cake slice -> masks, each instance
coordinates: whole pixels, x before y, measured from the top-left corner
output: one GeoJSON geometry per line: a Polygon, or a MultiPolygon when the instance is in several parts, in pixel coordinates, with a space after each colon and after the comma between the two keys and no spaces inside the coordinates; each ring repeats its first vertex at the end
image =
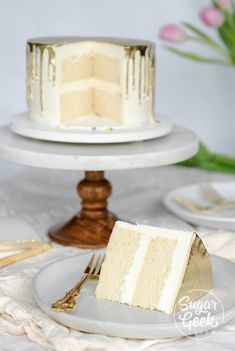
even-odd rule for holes
{"type": "Polygon", "coordinates": [[[201,239],[196,233],[183,231],[173,230],[142,225],[135,225],[117,221],[114,228],[107,247],[105,260],[102,267],[98,285],[96,289],[96,297],[153,310],[157,309],[168,314],[171,314],[180,308],[178,304],[179,299],[190,292],[190,297],[191,301],[200,297],[212,289],[213,285],[212,271],[210,258],[206,249],[201,239]]]}

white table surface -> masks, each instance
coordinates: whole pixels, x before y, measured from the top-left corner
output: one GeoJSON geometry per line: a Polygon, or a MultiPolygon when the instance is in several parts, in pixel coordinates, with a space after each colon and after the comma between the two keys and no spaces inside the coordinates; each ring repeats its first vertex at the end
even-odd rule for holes
{"type": "MultiPolygon", "coordinates": [[[[177,228],[190,228],[189,225],[176,218],[167,211],[162,204],[161,199],[166,192],[180,186],[200,181],[219,180],[228,181],[235,180],[235,176],[209,172],[195,169],[173,166],[169,167],[124,171],[108,172],[108,178],[113,182],[113,196],[110,200],[110,209],[122,218],[141,223],[161,225],[177,228]]],[[[79,209],[78,199],[74,189],[79,178],[83,176],[82,172],[42,170],[30,168],[0,184],[0,218],[13,217],[20,217],[30,222],[43,237],[48,228],[59,220],[66,219],[74,214],[75,208],[79,209]]],[[[153,343],[147,346],[141,342],[131,344],[122,339],[120,350],[172,350],[176,351],[187,350],[208,350],[218,351],[234,349],[235,341],[235,320],[228,324],[209,334],[206,338],[201,340],[196,337],[192,339],[182,338],[160,344],[153,343]]],[[[54,244],[53,250],[45,255],[1,269],[0,282],[8,277],[22,277],[30,269],[38,269],[55,260],[79,252],[74,248],[62,247],[54,244]]],[[[235,233],[212,230],[202,228],[198,229],[210,252],[235,261],[235,233]]],[[[9,336],[1,330],[0,339],[0,351],[35,351],[44,350],[44,348],[29,340],[27,335],[15,336],[9,336]]],[[[117,339],[106,338],[106,350],[117,350],[117,339]]],[[[58,346],[57,350],[52,343],[47,349],[51,350],[66,351],[58,346]]],[[[3,293],[0,287],[0,304],[3,293]]]]}
{"type": "Polygon", "coordinates": [[[36,140],[23,137],[12,132],[9,126],[0,127],[0,158],[30,166],[54,169],[75,170],[104,170],[123,169],[138,168],[158,166],[173,164],[188,159],[197,153],[198,147],[198,137],[191,131],[182,127],[174,126],[172,132],[167,136],[147,141],[141,141],[132,143],[96,145],[88,144],[72,144],[60,143],[36,140]]]}

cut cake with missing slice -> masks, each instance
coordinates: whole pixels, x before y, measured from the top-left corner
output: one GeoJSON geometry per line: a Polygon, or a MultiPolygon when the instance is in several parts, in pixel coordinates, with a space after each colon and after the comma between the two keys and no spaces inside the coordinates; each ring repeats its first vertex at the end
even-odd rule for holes
{"type": "Polygon", "coordinates": [[[114,228],[107,247],[105,260],[102,267],[98,285],[96,289],[96,297],[130,305],[155,310],[159,310],[168,314],[172,314],[179,309],[178,301],[190,292],[190,300],[193,301],[210,291],[213,287],[212,269],[209,255],[200,237],[195,233],[154,227],[143,225],[135,225],[117,221],[114,228]]]}

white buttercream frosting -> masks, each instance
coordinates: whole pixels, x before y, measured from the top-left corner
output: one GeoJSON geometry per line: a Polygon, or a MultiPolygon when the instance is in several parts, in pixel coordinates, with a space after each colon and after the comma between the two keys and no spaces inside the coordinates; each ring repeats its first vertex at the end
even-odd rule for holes
{"type": "Polygon", "coordinates": [[[147,250],[150,238],[147,236],[143,235],[140,240],[140,242],[137,250],[134,257],[129,273],[125,276],[122,293],[121,296],[121,302],[130,304],[129,303],[131,302],[134,292],[135,288],[144,260],[147,250]]]}

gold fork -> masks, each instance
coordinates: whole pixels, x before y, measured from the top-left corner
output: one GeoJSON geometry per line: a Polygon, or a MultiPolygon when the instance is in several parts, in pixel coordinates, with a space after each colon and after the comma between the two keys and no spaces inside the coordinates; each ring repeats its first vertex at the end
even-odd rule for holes
{"type": "Polygon", "coordinates": [[[235,201],[228,200],[221,195],[214,186],[209,183],[206,183],[201,185],[201,191],[203,196],[207,201],[212,203],[215,207],[216,206],[223,208],[234,208],[235,206],[235,201]]]}
{"type": "Polygon", "coordinates": [[[101,267],[104,260],[104,255],[99,254],[96,260],[95,259],[95,254],[93,254],[87,266],[84,271],[83,275],[79,282],[67,292],[65,293],[64,297],[60,298],[50,305],[54,311],[65,312],[74,309],[76,305],[76,298],[80,295],[81,289],[85,283],[89,281],[90,280],[98,280],[99,278],[101,267]],[[95,265],[94,263],[95,260],[95,265]]]}
{"type": "Polygon", "coordinates": [[[189,199],[184,196],[180,194],[176,194],[175,196],[175,200],[186,208],[190,210],[191,212],[210,213],[215,212],[222,209],[229,209],[234,208],[234,205],[229,203],[227,204],[222,205],[220,204],[208,206],[202,206],[189,199]]]}
{"type": "Polygon", "coordinates": [[[184,196],[180,194],[176,194],[175,196],[175,200],[186,208],[192,212],[208,213],[216,211],[220,209],[220,207],[216,206],[211,206],[205,207],[201,206],[190,200],[184,196]]]}

